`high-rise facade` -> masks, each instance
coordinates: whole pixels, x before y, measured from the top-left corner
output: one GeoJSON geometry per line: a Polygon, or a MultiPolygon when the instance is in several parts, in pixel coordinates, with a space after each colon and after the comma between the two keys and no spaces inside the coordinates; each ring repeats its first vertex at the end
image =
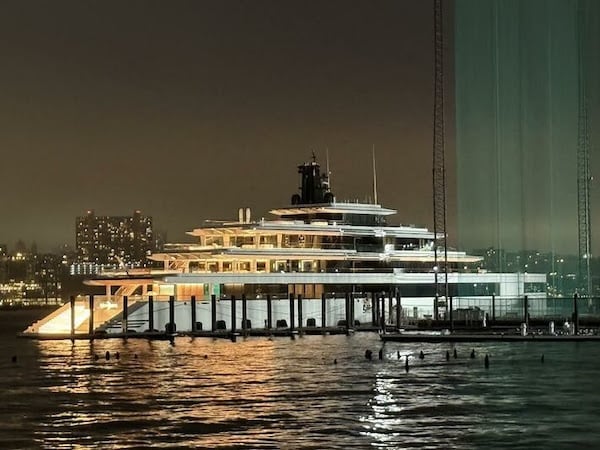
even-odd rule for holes
{"type": "Polygon", "coordinates": [[[133,216],[97,216],[90,210],[84,215],[76,218],[76,240],[77,262],[98,265],[108,265],[117,266],[123,263],[131,267],[147,267],[147,257],[154,249],[154,236],[152,222],[152,217],[142,215],[140,211],[134,211],[133,216]]]}

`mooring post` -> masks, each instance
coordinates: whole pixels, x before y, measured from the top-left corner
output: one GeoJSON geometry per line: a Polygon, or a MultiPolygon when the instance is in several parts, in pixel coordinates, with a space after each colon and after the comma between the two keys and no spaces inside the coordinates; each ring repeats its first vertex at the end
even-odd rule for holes
{"type": "Polygon", "coordinates": [[[70,296],[70,330],[71,338],[73,339],[75,332],[75,296],[70,296]]]}
{"type": "Polygon", "coordinates": [[[383,294],[381,298],[381,325],[382,331],[385,335],[386,331],[386,317],[385,298],[385,292],[381,293],[383,294]]]}
{"type": "Polygon", "coordinates": [[[175,297],[176,296],[172,295],[169,298],[169,328],[168,332],[173,334],[176,330],[175,319],[175,297]]]}
{"type": "Polygon", "coordinates": [[[372,326],[379,326],[378,321],[377,304],[378,300],[376,296],[375,292],[371,292],[371,302],[372,322],[372,326]]]}
{"type": "Polygon", "coordinates": [[[290,292],[289,297],[289,312],[290,322],[289,327],[290,329],[290,333],[293,333],[294,327],[295,318],[294,315],[294,294],[290,292]]]}
{"type": "Polygon", "coordinates": [[[243,335],[247,337],[247,302],[246,295],[242,293],[242,325],[243,335]]]}
{"type": "Polygon", "coordinates": [[[217,314],[216,307],[217,309],[216,295],[212,293],[211,298],[211,330],[213,333],[216,332],[216,321],[217,323],[216,316],[216,312],[217,314]]]}
{"type": "Polygon", "coordinates": [[[401,315],[402,311],[401,300],[401,296],[398,290],[396,292],[396,325],[398,330],[400,329],[401,325],[401,315]]]}
{"type": "Polygon", "coordinates": [[[346,292],[345,295],[345,305],[344,309],[345,315],[345,331],[347,335],[349,334],[350,324],[350,302],[349,297],[350,297],[348,292],[346,292]]]}
{"type": "Polygon", "coordinates": [[[126,334],[128,330],[128,296],[123,296],[122,320],[122,333],[126,334]]]}
{"type": "Polygon", "coordinates": [[[450,327],[450,331],[454,331],[453,309],[453,298],[451,295],[449,298],[449,315],[450,327]]]}
{"type": "Polygon", "coordinates": [[[197,330],[196,321],[196,299],[195,295],[191,295],[191,331],[194,332],[197,330]]]}
{"type": "Polygon", "coordinates": [[[231,295],[231,331],[233,337],[236,330],[236,299],[235,295],[231,295]]]}
{"type": "Polygon", "coordinates": [[[90,336],[92,336],[94,332],[94,295],[90,295],[89,298],[89,313],[88,332],[90,336]]]}
{"type": "Polygon", "coordinates": [[[266,300],[267,302],[267,329],[272,329],[272,301],[271,296],[269,293],[266,300]]]}
{"type": "Polygon", "coordinates": [[[573,297],[573,316],[572,320],[573,320],[574,331],[575,335],[578,335],[579,331],[579,326],[578,305],[578,295],[576,292],[573,297]]]}
{"type": "Polygon", "coordinates": [[[302,294],[298,294],[298,328],[299,334],[302,334],[303,326],[303,298],[302,294]]]}
{"type": "Polygon", "coordinates": [[[321,295],[321,326],[323,329],[326,328],[327,324],[326,315],[326,294],[324,291],[321,295]]]}
{"type": "Polygon", "coordinates": [[[148,328],[150,332],[154,331],[154,306],[153,295],[150,295],[148,299],[148,328]]]}
{"type": "Polygon", "coordinates": [[[349,295],[349,327],[354,330],[354,320],[355,316],[354,305],[354,292],[350,292],[349,295]]]}

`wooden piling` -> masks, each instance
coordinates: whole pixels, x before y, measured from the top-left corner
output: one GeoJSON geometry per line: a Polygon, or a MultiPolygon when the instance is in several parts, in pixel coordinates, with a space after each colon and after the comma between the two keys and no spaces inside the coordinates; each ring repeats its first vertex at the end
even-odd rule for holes
{"type": "Polygon", "coordinates": [[[290,292],[289,297],[289,309],[290,325],[289,323],[290,332],[293,333],[294,329],[295,316],[294,315],[294,294],[290,292]]]}
{"type": "Polygon", "coordinates": [[[344,313],[345,321],[345,331],[347,335],[349,334],[350,326],[350,296],[348,292],[346,292],[345,295],[344,313]]]}
{"type": "Polygon", "coordinates": [[[301,294],[298,294],[298,330],[300,334],[302,334],[303,324],[303,306],[302,304],[303,298],[301,294]]]}
{"type": "Polygon", "coordinates": [[[89,313],[88,328],[88,332],[90,336],[93,335],[94,331],[94,295],[90,295],[89,298],[89,313]]]}
{"type": "Polygon", "coordinates": [[[232,336],[235,334],[236,330],[236,299],[235,295],[231,295],[231,330],[232,336]]]}
{"type": "Polygon", "coordinates": [[[401,312],[402,314],[401,298],[400,294],[398,290],[396,290],[396,326],[399,330],[401,326],[401,312]]]}
{"type": "Polygon", "coordinates": [[[128,296],[123,296],[122,318],[122,332],[126,334],[128,331],[128,296]]]}
{"type": "Polygon", "coordinates": [[[153,295],[150,295],[148,299],[148,328],[151,332],[152,331],[154,330],[154,306],[153,295]]]}
{"type": "Polygon", "coordinates": [[[197,328],[196,325],[196,299],[195,295],[191,295],[191,332],[195,332],[197,328]]]}
{"type": "Polygon", "coordinates": [[[355,322],[354,324],[355,318],[355,314],[354,307],[355,305],[354,292],[350,292],[349,295],[349,327],[352,329],[356,328],[355,327],[355,322]]]}
{"type": "Polygon", "coordinates": [[[453,310],[453,298],[451,295],[449,298],[449,315],[450,327],[450,331],[453,331],[454,329],[453,310]]]}
{"type": "Polygon", "coordinates": [[[381,328],[383,333],[385,334],[386,330],[386,318],[385,297],[385,292],[382,293],[381,302],[381,328]]]}
{"type": "Polygon", "coordinates": [[[216,332],[217,328],[217,324],[216,313],[217,313],[216,308],[217,308],[216,295],[212,293],[211,298],[211,330],[213,333],[216,332]]]}
{"type": "Polygon", "coordinates": [[[327,324],[326,313],[326,295],[324,291],[321,295],[321,326],[323,329],[326,328],[327,324]]]}
{"type": "Polygon", "coordinates": [[[372,322],[372,326],[379,326],[378,321],[378,317],[377,304],[378,300],[376,296],[375,292],[371,292],[371,302],[372,322]]]}
{"type": "Polygon", "coordinates": [[[173,333],[176,331],[175,318],[175,297],[176,296],[172,295],[169,298],[169,324],[170,329],[169,332],[173,333]]]}
{"type": "Polygon", "coordinates": [[[71,296],[70,299],[70,330],[72,339],[75,333],[75,296],[71,296]]]}
{"type": "Polygon", "coordinates": [[[266,299],[267,303],[267,329],[272,329],[272,302],[271,295],[269,294],[266,299]]]}
{"type": "Polygon", "coordinates": [[[247,336],[247,302],[246,295],[242,293],[242,331],[244,336],[247,336]]]}

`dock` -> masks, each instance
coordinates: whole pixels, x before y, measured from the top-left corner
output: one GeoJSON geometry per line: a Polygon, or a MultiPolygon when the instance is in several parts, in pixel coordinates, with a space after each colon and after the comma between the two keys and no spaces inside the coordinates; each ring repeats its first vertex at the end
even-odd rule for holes
{"type": "Polygon", "coordinates": [[[57,333],[53,334],[41,333],[18,333],[17,337],[41,340],[91,340],[114,339],[135,339],[158,340],[172,340],[177,337],[187,336],[193,338],[201,338],[224,339],[235,341],[239,337],[293,337],[305,335],[346,335],[358,332],[377,332],[379,328],[371,326],[365,326],[350,328],[335,326],[337,327],[308,327],[299,329],[281,328],[268,329],[264,328],[232,330],[203,330],[169,333],[162,331],[126,332],[97,333],[57,333]]]}
{"type": "Polygon", "coordinates": [[[529,334],[525,335],[515,334],[506,334],[462,333],[442,334],[422,333],[417,332],[413,333],[391,333],[381,334],[380,337],[383,342],[423,342],[432,343],[455,342],[593,342],[600,342],[600,335],[561,335],[539,334],[529,334]]]}

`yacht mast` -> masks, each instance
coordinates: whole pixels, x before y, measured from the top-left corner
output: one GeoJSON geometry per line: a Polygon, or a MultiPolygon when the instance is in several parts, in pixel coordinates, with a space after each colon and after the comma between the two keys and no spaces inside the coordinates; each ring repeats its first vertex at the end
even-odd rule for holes
{"type": "Polygon", "coordinates": [[[372,156],[373,162],[372,160],[373,168],[373,186],[374,200],[374,204],[378,204],[377,187],[377,181],[376,166],[375,151],[375,147],[373,143],[372,150],[372,156]]]}

